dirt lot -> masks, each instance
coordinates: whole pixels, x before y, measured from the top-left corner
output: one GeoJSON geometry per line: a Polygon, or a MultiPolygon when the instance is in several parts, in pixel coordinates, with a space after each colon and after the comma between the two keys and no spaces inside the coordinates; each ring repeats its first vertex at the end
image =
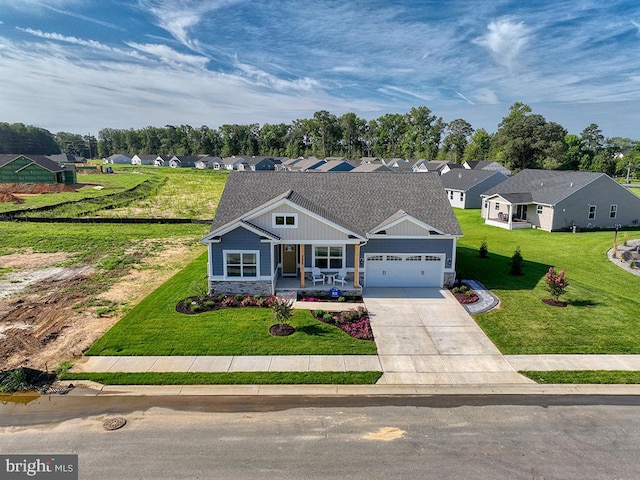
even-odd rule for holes
{"type": "Polygon", "coordinates": [[[87,302],[97,299],[95,294],[88,294],[83,288],[96,273],[92,266],[72,267],[55,266],[68,259],[65,253],[44,254],[26,253],[0,256],[0,369],[7,369],[23,366],[40,369],[54,369],[63,362],[81,354],[99,337],[123,316],[123,309],[134,305],[169,278],[196,256],[201,251],[187,247],[177,247],[170,249],[164,249],[155,256],[143,258],[142,265],[117,281],[110,290],[99,295],[102,304],[115,306],[108,316],[98,316],[99,306],[86,306],[87,302]]]}

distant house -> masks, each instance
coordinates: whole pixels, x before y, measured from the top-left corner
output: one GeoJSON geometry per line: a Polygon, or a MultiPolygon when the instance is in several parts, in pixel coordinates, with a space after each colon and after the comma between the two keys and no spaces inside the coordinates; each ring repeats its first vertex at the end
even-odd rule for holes
{"type": "Polygon", "coordinates": [[[195,165],[198,160],[198,157],[188,156],[181,156],[175,155],[170,158],[168,163],[169,167],[174,168],[195,168],[195,165]]]}
{"type": "Polygon", "coordinates": [[[103,159],[103,163],[110,164],[129,164],[129,165],[133,164],[133,159],[123,154],[113,154],[108,157],[103,159]]]}
{"type": "Polygon", "coordinates": [[[345,160],[339,160],[326,160],[324,164],[319,165],[313,169],[313,171],[322,172],[329,172],[350,171],[354,169],[355,165],[345,160]]]}
{"type": "Polygon", "coordinates": [[[500,163],[493,161],[467,161],[463,163],[464,168],[469,169],[477,170],[498,171],[505,175],[510,176],[512,172],[500,163]]]}
{"type": "Polygon", "coordinates": [[[245,159],[247,160],[244,163],[245,170],[256,171],[272,171],[276,170],[276,164],[273,158],[264,156],[254,156],[245,159]]]}
{"type": "Polygon", "coordinates": [[[200,155],[195,163],[195,168],[200,169],[213,169],[220,170],[220,164],[221,158],[216,156],[200,155]]]}
{"type": "Polygon", "coordinates": [[[482,208],[482,201],[481,194],[490,189],[505,181],[508,177],[501,172],[491,171],[459,169],[455,169],[441,175],[441,180],[450,204],[454,207],[466,209],[482,208]]]}
{"type": "Polygon", "coordinates": [[[363,284],[367,287],[439,287],[452,283],[455,276],[456,243],[462,233],[455,215],[445,198],[438,175],[388,172],[378,174],[327,172],[318,175],[294,171],[288,174],[270,173],[243,173],[231,172],[227,181],[210,231],[202,240],[208,247],[207,272],[210,292],[241,294],[271,294],[278,291],[330,289],[336,278],[342,278],[341,291],[360,292],[363,284]],[[322,276],[322,283],[315,282],[322,276]]]}
{"type": "Polygon", "coordinates": [[[290,171],[297,172],[303,172],[316,169],[319,166],[325,163],[325,160],[321,160],[316,157],[312,157],[306,158],[301,159],[294,163],[290,165],[290,171]]]}
{"type": "Polygon", "coordinates": [[[60,153],[62,154],[47,155],[47,159],[48,158],[58,163],[63,164],[67,164],[86,163],[86,158],[84,157],[71,154],[67,153],[60,153]]]}
{"type": "Polygon", "coordinates": [[[385,172],[396,171],[380,163],[362,163],[350,171],[356,173],[369,172],[385,172]]]}
{"type": "Polygon", "coordinates": [[[566,171],[526,169],[487,191],[483,195],[482,216],[487,224],[507,229],[528,228],[538,228],[549,231],[567,230],[574,227],[583,228],[613,228],[617,225],[624,226],[640,226],[640,198],[605,174],[579,171],[566,171]]]}
{"type": "Polygon", "coordinates": [[[0,154],[0,183],[21,183],[44,184],[73,184],[77,183],[75,166],[68,164],[62,165],[52,160],[46,156],[40,155],[0,154]]]}
{"type": "Polygon", "coordinates": [[[361,157],[359,161],[360,164],[384,164],[383,159],[380,157],[361,157]]]}
{"type": "Polygon", "coordinates": [[[165,163],[163,159],[157,155],[147,154],[135,154],[131,159],[130,163],[133,165],[156,165],[159,160],[161,163],[165,163]]]}

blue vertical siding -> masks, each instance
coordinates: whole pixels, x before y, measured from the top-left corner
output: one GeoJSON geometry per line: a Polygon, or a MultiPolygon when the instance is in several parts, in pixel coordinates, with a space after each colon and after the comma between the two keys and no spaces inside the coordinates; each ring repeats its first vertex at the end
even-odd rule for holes
{"type": "Polygon", "coordinates": [[[221,238],[221,243],[212,243],[212,252],[213,256],[212,260],[213,276],[224,276],[223,254],[223,250],[258,250],[260,253],[260,276],[266,276],[270,275],[271,266],[270,255],[271,243],[261,243],[261,237],[249,231],[242,228],[238,228],[228,233],[221,238]]]}

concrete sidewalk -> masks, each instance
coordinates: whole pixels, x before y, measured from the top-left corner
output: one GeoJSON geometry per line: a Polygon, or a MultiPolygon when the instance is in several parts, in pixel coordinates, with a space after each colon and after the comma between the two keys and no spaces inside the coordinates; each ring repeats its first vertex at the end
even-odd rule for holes
{"type": "Polygon", "coordinates": [[[282,355],[280,356],[114,356],[84,357],[73,365],[71,372],[314,372],[328,371],[335,372],[358,371],[382,371],[378,356],[374,355],[282,355]]]}

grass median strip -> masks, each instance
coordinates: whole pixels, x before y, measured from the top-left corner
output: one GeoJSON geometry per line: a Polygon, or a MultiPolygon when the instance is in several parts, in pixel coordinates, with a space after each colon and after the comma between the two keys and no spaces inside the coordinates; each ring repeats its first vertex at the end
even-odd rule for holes
{"type": "Polygon", "coordinates": [[[640,384],[640,371],[626,371],[594,370],[584,371],[580,371],[523,371],[519,372],[538,383],[543,384],[640,384]]]}
{"type": "Polygon", "coordinates": [[[65,373],[60,376],[59,380],[90,380],[106,385],[240,385],[251,384],[260,385],[283,384],[375,384],[382,374],[381,372],[367,371],[363,372],[239,372],[231,373],[209,372],[165,372],[129,373],[65,373]]]}

